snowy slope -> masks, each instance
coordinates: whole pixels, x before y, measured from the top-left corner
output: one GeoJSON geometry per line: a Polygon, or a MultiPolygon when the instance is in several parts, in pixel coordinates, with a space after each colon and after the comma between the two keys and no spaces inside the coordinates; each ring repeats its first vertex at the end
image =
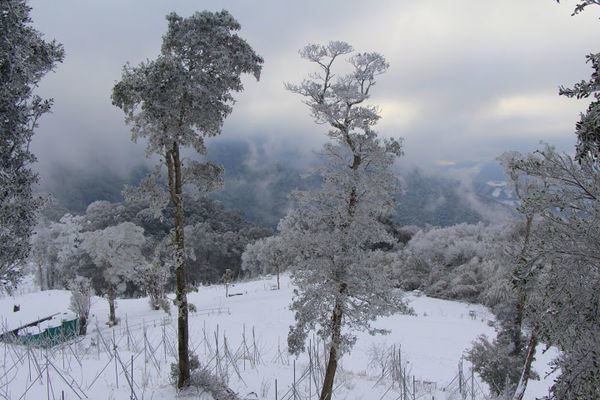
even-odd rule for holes
{"type": "MultiPolygon", "coordinates": [[[[151,311],[146,299],[118,300],[117,316],[121,318],[121,324],[115,328],[106,327],[108,307],[103,299],[97,298],[93,301],[91,326],[85,339],[59,348],[31,351],[21,347],[0,345],[0,356],[6,361],[0,369],[0,398],[33,399],[60,398],[63,390],[66,399],[130,399],[133,391],[133,399],[176,399],[175,390],[169,385],[169,364],[173,362],[176,349],[176,320],[161,311],[151,311]],[[133,381],[130,375],[133,356],[133,381]]],[[[199,311],[190,315],[190,340],[201,361],[228,379],[230,386],[245,399],[275,399],[275,379],[278,399],[292,398],[295,361],[297,398],[317,398],[314,381],[306,377],[317,375],[316,361],[310,366],[308,354],[304,354],[295,360],[286,353],[286,335],[294,316],[287,308],[292,295],[292,288],[287,277],[283,277],[281,290],[271,290],[275,279],[265,279],[237,284],[229,291],[240,295],[226,298],[223,286],[203,287],[188,297],[199,311]]],[[[418,398],[457,399],[459,362],[464,351],[479,334],[493,335],[494,331],[487,323],[491,316],[484,307],[408,295],[417,316],[394,316],[377,320],[377,326],[391,330],[389,335],[372,337],[366,334],[360,334],[353,352],[342,359],[336,399],[398,399],[403,389],[389,375],[379,381],[382,367],[372,364],[376,350],[389,356],[392,348],[401,357],[394,359],[396,365],[401,364],[406,376],[409,393],[414,385],[418,398]]],[[[50,291],[0,299],[1,316],[8,320],[7,312],[15,302],[36,315],[51,309],[67,308],[69,295],[64,291],[50,291]]],[[[469,365],[464,361],[463,374],[467,389],[473,388],[477,398],[484,398],[485,386],[476,378],[471,385],[469,365]]],[[[526,398],[531,399],[544,394],[551,382],[532,382],[526,398]]],[[[546,368],[538,368],[547,364],[553,353],[539,356],[536,366],[543,377],[546,368]]],[[[320,342],[316,347],[322,350],[320,342]]]]}

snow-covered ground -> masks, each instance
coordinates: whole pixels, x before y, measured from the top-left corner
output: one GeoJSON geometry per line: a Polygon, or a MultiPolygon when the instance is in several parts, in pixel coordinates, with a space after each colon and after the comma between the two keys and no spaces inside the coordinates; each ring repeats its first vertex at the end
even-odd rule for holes
{"type": "MultiPolygon", "coordinates": [[[[151,311],[146,298],[118,300],[117,316],[122,320],[116,328],[107,328],[108,305],[104,299],[94,298],[88,337],[47,350],[0,344],[0,399],[61,399],[64,392],[64,399],[173,399],[177,396],[169,381],[169,371],[176,352],[176,319],[160,311],[151,311]]],[[[190,341],[201,362],[228,380],[230,387],[245,399],[292,399],[295,367],[297,399],[318,398],[314,387],[318,371],[316,357],[323,355],[322,344],[312,338],[313,347],[321,350],[312,353],[312,365],[307,354],[296,358],[286,355],[286,336],[294,315],[287,309],[293,292],[288,277],[282,277],[282,290],[272,290],[275,279],[269,278],[237,284],[230,289],[230,294],[241,294],[226,298],[224,286],[203,287],[188,297],[198,310],[190,315],[190,341]]],[[[406,296],[417,315],[382,318],[375,325],[392,331],[389,335],[372,337],[361,333],[352,353],[342,359],[335,399],[400,399],[404,389],[392,375],[398,376],[398,365],[402,365],[410,398],[415,387],[417,399],[458,399],[460,359],[475,338],[481,334],[494,335],[494,330],[487,323],[492,317],[485,307],[410,295],[406,296]],[[394,352],[393,363],[373,363],[375,359],[383,360],[394,352]]],[[[9,326],[54,312],[67,310],[70,296],[68,291],[47,291],[0,298],[0,315],[9,326]],[[13,314],[13,304],[19,304],[22,310],[13,314]]],[[[476,376],[473,383],[467,361],[462,364],[463,387],[470,397],[472,388],[477,399],[485,399],[486,387],[476,376]]],[[[549,379],[531,382],[525,398],[532,399],[545,394],[551,383],[549,379]]],[[[555,353],[538,354],[535,369],[544,377],[548,363],[555,353]]],[[[182,398],[210,398],[187,393],[182,398]]]]}

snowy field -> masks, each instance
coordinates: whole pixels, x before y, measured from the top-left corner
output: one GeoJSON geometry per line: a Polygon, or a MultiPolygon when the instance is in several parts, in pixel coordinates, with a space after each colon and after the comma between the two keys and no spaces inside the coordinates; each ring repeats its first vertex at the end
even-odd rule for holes
{"type": "MultiPolygon", "coordinates": [[[[211,398],[204,394],[193,393],[177,394],[169,382],[169,369],[176,353],[176,319],[160,311],[150,311],[147,299],[117,300],[117,315],[122,321],[114,328],[107,328],[108,306],[103,298],[94,298],[87,337],[47,350],[0,344],[0,399],[102,399],[138,399],[211,398]]],[[[391,330],[390,335],[374,337],[361,333],[351,355],[344,356],[337,377],[335,399],[461,399],[460,388],[466,398],[486,399],[487,387],[475,376],[473,381],[468,361],[462,362],[462,373],[459,373],[462,354],[479,334],[493,335],[494,331],[487,323],[493,317],[484,307],[411,295],[407,296],[417,316],[394,316],[377,320],[377,326],[391,330]]],[[[287,308],[292,295],[292,288],[287,277],[283,277],[281,290],[272,290],[276,280],[268,278],[238,284],[230,288],[230,294],[240,294],[226,298],[224,286],[203,287],[188,297],[198,310],[190,315],[190,332],[191,344],[202,364],[227,381],[230,387],[245,399],[318,399],[315,385],[319,382],[323,361],[323,344],[312,338],[311,352],[296,358],[287,355],[286,336],[294,315],[287,308]]],[[[0,298],[0,312],[4,325],[17,326],[22,321],[44,317],[58,310],[67,310],[70,292],[54,290],[0,298]],[[19,304],[22,310],[13,314],[13,304],[19,304]]],[[[545,394],[551,383],[549,379],[531,382],[525,398],[532,399],[545,394]]],[[[539,354],[534,368],[543,376],[548,369],[547,364],[555,353],[539,354]]]]}

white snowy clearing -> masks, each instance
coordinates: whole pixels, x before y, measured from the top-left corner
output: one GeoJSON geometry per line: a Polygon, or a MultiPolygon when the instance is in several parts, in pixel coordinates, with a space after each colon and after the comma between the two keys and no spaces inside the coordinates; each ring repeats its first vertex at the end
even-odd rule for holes
{"type": "MultiPolygon", "coordinates": [[[[178,395],[169,381],[170,364],[176,359],[176,319],[160,311],[151,311],[146,298],[117,301],[117,316],[122,321],[114,328],[107,328],[108,306],[104,299],[95,297],[92,306],[88,336],[48,349],[43,349],[0,343],[0,399],[103,399],[172,399],[179,398],[212,399],[209,395],[192,392],[178,395]]],[[[470,367],[466,360],[462,364],[462,379],[458,376],[461,356],[479,334],[494,335],[494,330],[487,323],[493,317],[484,307],[408,294],[408,298],[417,315],[380,318],[376,326],[391,330],[389,335],[375,337],[360,333],[352,354],[344,356],[337,377],[335,399],[461,399],[460,387],[466,399],[486,399],[487,387],[476,377],[472,382],[470,367]]],[[[188,297],[198,310],[190,315],[190,331],[191,347],[199,357],[201,363],[228,381],[229,386],[243,399],[318,399],[315,383],[319,378],[318,358],[322,362],[323,344],[317,344],[318,351],[304,354],[297,359],[287,355],[286,336],[294,315],[287,309],[293,292],[288,277],[283,276],[281,290],[272,290],[276,279],[268,278],[237,284],[228,291],[235,296],[226,298],[224,286],[203,287],[188,297]]],[[[70,292],[53,290],[0,298],[0,314],[4,322],[12,326],[68,309],[70,292]],[[13,304],[20,304],[20,311],[13,312],[13,304]]],[[[534,399],[547,393],[551,378],[530,382],[525,399],[534,399]]],[[[534,367],[543,378],[549,369],[546,365],[556,353],[552,349],[544,354],[539,352],[534,367]]]]}

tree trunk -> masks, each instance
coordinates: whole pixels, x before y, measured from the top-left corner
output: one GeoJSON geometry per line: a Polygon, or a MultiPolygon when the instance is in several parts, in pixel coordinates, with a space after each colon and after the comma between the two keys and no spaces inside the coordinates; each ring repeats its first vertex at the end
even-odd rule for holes
{"type": "Polygon", "coordinates": [[[280,287],[280,268],[278,264],[276,267],[277,284],[277,288],[279,291],[280,287]]]}
{"type": "Polygon", "coordinates": [[[513,287],[516,293],[517,300],[514,319],[511,329],[511,334],[514,347],[513,353],[516,355],[521,354],[523,350],[523,346],[521,336],[526,297],[525,290],[525,279],[521,276],[527,264],[526,254],[529,244],[533,220],[533,216],[529,214],[526,217],[526,221],[523,246],[519,255],[515,269],[513,273],[512,281],[513,287]]]}
{"type": "Polygon", "coordinates": [[[109,318],[108,325],[112,327],[113,326],[117,324],[117,321],[115,313],[115,297],[116,297],[113,285],[109,285],[108,291],[107,294],[109,306],[109,318]]]}
{"type": "Polygon", "coordinates": [[[79,317],[79,335],[81,336],[85,336],[87,333],[87,316],[83,316],[83,315],[79,317]]]}
{"type": "Polygon", "coordinates": [[[40,291],[44,291],[45,289],[44,284],[45,278],[44,280],[44,275],[43,268],[41,264],[39,264],[38,267],[38,275],[39,281],[40,291]]]}
{"type": "MultiPolygon", "coordinates": [[[[337,368],[339,346],[341,342],[341,330],[343,310],[342,309],[342,300],[338,297],[336,300],[332,316],[332,332],[329,357],[324,379],[323,386],[320,397],[320,400],[331,400],[333,392],[333,387],[335,375],[337,368]]],[[[340,295],[345,294],[347,288],[346,284],[342,283],[339,291],[340,295]]]]}
{"type": "Polygon", "coordinates": [[[48,266],[47,268],[46,285],[47,289],[54,289],[54,268],[51,262],[48,266]]]}
{"type": "Polygon", "coordinates": [[[538,341],[537,332],[537,327],[534,327],[530,335],[527,349],[527,353],[521,376],[514,395],[512,400],[523,400],[524,395],[527,385],[529,379],[531,375],[531,368],[534,358],[538,341]]]}
{"type": "Polygon", "coordinates": [[[169,179],[169,189],[172,201],[175,207],[175,239],[174,237],[176,252],[175,256],[176,268],[176,302],[178,309],[178,359],[179,371],[177,387],[181,389],[189,384],[190,372],[189,349],[188,314],[187,289],[185,265],[184,242],[184,221],[182,191],[182,174],[178,143],[175,142],[171,150],[167,152],[167,163],[169,179]]]}

